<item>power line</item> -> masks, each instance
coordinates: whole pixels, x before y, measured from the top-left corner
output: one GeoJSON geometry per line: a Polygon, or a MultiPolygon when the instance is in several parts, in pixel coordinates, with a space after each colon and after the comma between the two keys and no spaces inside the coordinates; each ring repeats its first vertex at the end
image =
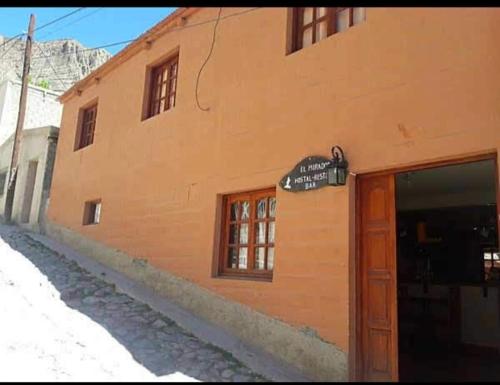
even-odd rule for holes
{"type": "MultiPolygon", "coordinates": [[[[15,46],[17,45],[14,42],[9,48],[4,51],[0,57],[1,60],[7,53],[11,49],[15,46]]],[[[15,38],[13,38],[8,41],[11,41],[15,38]]]]}
{"type": "Polygon", "coordinates": [[[35,29],[34,31],[39,31],[39,30],[44,28],[57,22],[74,14],[81,11],[87,7],[82,7],[77,9],[76,10],[69,13],[51,21],[35,29]]]}
{"type": "MultiPolygon", "coordinates": [[[[129,43],[136,41],[144,35],[142,34],[136,38],[104,45],[92,48],[87,48],[77,51],[58,54],[52,55],[50,56],[62,56],[73,55],[82,52],[96,50],[114,46],[129,43]]],[[[147,37],[150,38],[154,38],[160,35],[164,35],[173,32],[206,24],[219,20],[216,18],[193,24],[179,27],[171,29],[165,32],[159,32],[147,37]]],[[[250,9],[223,16],[219,19],[222,20],[251,12],[259,9],[262,7],[255,7],[250,9]]],[[[43,58],[42,56],[36,56],[31,59],[36,59],[43,58]]]]}
{"type": "MultiPolygon", "coordinates": [[[[64,90],[65,82],[60,79],[58,74],[54,67],[53,67],[51,62],[50,57],[47,57],[48,61],[47,59],[49,65],[53,71],[57,78],[61,84],[61,85],[64,90]]],[[[45,55],[45,53],[42,48],[41,48],[39,44],[37,47],[42,54],[45,55]]]]}
{"type": "MultiPolygon", "coordinates": [[[[46,27],[74,14],[84,9],[85,9],[85,7],[81,7],[76,10],[69,13],[51,21],[37,28],[32,32],[34,32],[46,27]]],[[[0,46],[0,47],[4,47],[5,46],[10,42],[19,37],[20,37],[27,34],[25,33],[21,33],[9,39],[0,46]]],[[[0,59],[3,58],[3,57],[10,48],[8,50],[3,53],[0,57],[0,59]]]]}
{"type": "Polygon", "coordinates": [[[66,24],[59,28],[43,35],[39,37],[39,39],[43,38],[63,29],[78,22],[79,21],[90,16],[103,9],[103,7],[99,8],[97,8],[97,9],[89,13],[88,13],[81,17],[71,22],[66,24]]]}
{"type": "Polygon", "coordinates": [[[195,97],[198,108],[203,111],[209,111],[210,107],[204,108],[201,107],[198,98],[198,88],[200,76],[203,69],[209,60],[211,56],[215,43],[216,30],[219,22],[222,10],[222,7],[219,8],[218,16],[216,22],[214,26],[212,40],[211,46],[208,54],[198,73],[196,82],[195,93],[195,97]]]}

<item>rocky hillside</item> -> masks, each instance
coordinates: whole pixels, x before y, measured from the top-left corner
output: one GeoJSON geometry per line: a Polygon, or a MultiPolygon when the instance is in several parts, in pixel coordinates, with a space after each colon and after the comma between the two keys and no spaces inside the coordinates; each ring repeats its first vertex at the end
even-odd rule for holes
{"type": "MultiPolygon", "coordinates": [[[[84,77],[101,65],[111,57],[110,53],[103,49],[89,50],[77,41],[72,39],[64,39],[44,42],[35,42],[32,48],[32,57],[30,73],[31,84],[40,85],[55,91],[65,91],[76,82],[84,77]]],[[[20,80],[22,75],[24,49],[26,42],[22,39],[17,39],[5,45],[2,44],[9,39],[0,35],[0,84],[4,79],[15,80],[20,80]]]]}

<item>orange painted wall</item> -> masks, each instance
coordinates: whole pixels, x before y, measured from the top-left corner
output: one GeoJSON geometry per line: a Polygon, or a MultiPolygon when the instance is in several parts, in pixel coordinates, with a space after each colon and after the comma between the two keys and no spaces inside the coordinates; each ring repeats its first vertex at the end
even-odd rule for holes
{"type": "MultiPolygon", "coordinates": [[[[272,186],[302,158],[311,154],[328,156],[332,144],[342,145],[354,174],[440,159],[497,150],[500,146],[500,8],[367,8],[365,22],[300,51],[286,55],[288,13],[286,8],[264,8],[220,21],[213,55],[203,72],[199,86],[200,104],[211,107],[209,112],[198,111],[194,97],[196,77],[210,47],[213,23],[169,33],[124,63],[81,94],[65,103],[48,215],[51,220],[112,247],[117,248],[225,296],[294,325],[313,327],[323,338],[348,351],[349,332],[349,243],[354,238],[349,232],[349,187],[325,188],[296,195],[277,188],[276,252],[273,282],[262,282],[211,278],[212,269],[217,195],[272,186]],[[180,53],[176,108],[141,122],[146,66],[179,45],[180,53]],[[94,144],[74,153],[73,149],[78,109],[98,96],[99,105],[94,144]],[[101,224],[94,226],[81,226],[84,200],[102,198],[101,224]]],[[[217,17],[217,8],[197,11],[187,23],[197,23],[217,17]]],[[[242,11],[237,8],[224,8],[222,16],[242,11]]]]}

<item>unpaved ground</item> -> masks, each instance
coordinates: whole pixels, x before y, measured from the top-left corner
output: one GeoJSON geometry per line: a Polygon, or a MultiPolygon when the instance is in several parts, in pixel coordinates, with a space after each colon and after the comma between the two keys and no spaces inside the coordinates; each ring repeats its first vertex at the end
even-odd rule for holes
{"type": "Polygon", "coordinates": [[[125,294],[117,292],[114,286],[80,268],[77,264],[31,238],[24,231],[8,226],[0,226],[0,381],[216,381],[266,381],[263,377],[251,371],[229,354],[214,346],[203,342],[181,328],[167,317],[125,294]]]}

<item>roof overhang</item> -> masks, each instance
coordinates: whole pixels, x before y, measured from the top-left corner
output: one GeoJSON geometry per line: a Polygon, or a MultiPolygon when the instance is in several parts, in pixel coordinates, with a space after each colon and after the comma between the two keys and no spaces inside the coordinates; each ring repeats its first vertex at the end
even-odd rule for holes
{"type": "Polygon", "coordinates": [[[73,97],[81,94],[87,87],[100,81],[100,79],[119,65],[144,49],[149,47],[153,41],[157,39],[167,32],[172,27],[179,27],[183,25],[188,17],[196,12],[201,8],[189,7],[183,7],[176,10],[128,45],[107,61],[84,78],[76,83],[57,99],[62,103],[64,103],[73,97]]]}

